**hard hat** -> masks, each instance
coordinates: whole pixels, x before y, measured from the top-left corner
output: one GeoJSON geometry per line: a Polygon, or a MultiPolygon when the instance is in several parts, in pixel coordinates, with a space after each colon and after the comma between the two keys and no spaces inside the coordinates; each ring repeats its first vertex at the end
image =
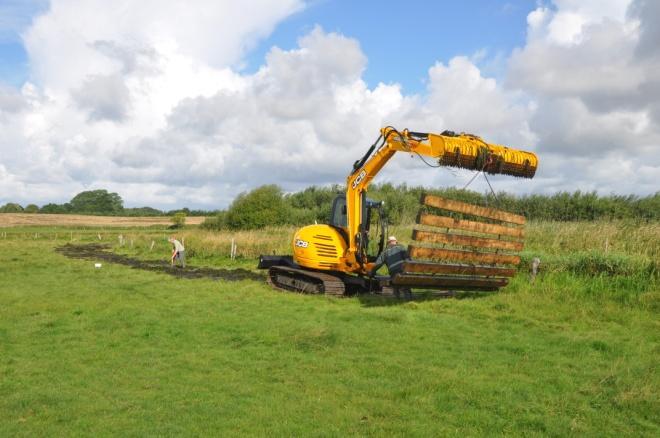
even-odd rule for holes
{"type": "Polygon", "coordinates": [[[389,236],[388,241],[388,242],[393,241],[397,241],[396,237],[394,236],[389,236]]]}

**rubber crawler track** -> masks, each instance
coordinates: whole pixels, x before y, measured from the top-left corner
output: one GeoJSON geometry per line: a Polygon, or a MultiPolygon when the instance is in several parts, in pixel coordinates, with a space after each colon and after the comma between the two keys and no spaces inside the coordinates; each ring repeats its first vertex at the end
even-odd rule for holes
{"type": "Polygon", "coordinates": [[[302,293],[323,294],[333,296],[343,296],[345,293],[345,286],[341,278],[325,273],[304,270],[281,266],[274,266],[269,269],[267,279],[268,283],[273,287],[277,289],[302,293]]]}

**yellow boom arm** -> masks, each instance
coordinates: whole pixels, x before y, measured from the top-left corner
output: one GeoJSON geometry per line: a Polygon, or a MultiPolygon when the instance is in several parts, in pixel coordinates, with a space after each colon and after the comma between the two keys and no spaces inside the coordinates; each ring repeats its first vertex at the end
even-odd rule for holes
{"type": "Polygon", "coordinates": [[[362,266],[361,272],[365,270],[363,259],[359,253],[360,228],[363,218],[362,193],[367,191],[368,185],[393,155],[398,151],[412,153],[436,159],[440,165],[476,170],[494,174],[505,174],[519,177],[532,178],[536,171],[538,159],[534,153],[512,149],[505,146],[487,143],[477,136],[469,134],[455,134],[449,131],[438,134],[411,132],[407,130],[400,132],[391,127],[381,128],[381,136],[362,159],[356,162],[352,173],[348,176],[346,197],[347,205],[348,251],[346,255],[348,264],[362,266]],[[383,138],[381,145],[376,149],[376,144],[383,138]]]}

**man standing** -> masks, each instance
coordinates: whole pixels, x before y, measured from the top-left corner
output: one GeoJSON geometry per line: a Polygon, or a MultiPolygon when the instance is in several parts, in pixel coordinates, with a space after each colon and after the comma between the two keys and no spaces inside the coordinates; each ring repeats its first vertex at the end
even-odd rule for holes
{"type": "Polygon", "coordinates": [[[171,258],[171,265],[174,266],[175,264],[175,260],[179,260],[181,264],[182,268],[185,268],[185,249],[182,243],[180,242],[172,236],[168,240],[173,246],[173,252],[171,258]]]}
{"type": "MultiPolygon", "coordinates": [[[[398,244],[395,236],[390,236],[388,239],[388,243],[387,247],[378,257],[375,262],[375,265],[369,274],[373,277],[378,269],[384,264],[386,264],[391,278],[403,271],[403,267],[404,261],[409,259],[409,255],[406,249],[402,245],[398,244]]],[[[393,286],[395,296],[399,299],[401,291],[405,293],[407,299],[411,299],[412,297],[411,289],[409,287],[393,286]]]]}

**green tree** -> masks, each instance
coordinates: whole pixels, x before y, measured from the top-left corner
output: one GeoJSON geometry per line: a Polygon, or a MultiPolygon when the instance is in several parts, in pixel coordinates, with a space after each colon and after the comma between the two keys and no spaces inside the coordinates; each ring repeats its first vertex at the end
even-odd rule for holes
{"type": "Polygon", "coordinates": [[[77,195],[70,201],[72,212],[79,213],[112,214],[117,214],[123,212],[123,199],[116,193],[109,193],[107,190],[101,189],[100,190],[86,191],[82,192],[77,195]]]}
{"type": "Polygon", "coordinates": [[[53,203],[49,203],[41,207],[40,213],[49,214],[62,214],[71,212],[71,207],[69,203],[61,204],[63,205],[53,203]]]}
{"type": "Polygon", "coordinates": [[[266,185],[257,188],[248,193],[242,193],[236,198],[229,208],[225,216],[226,224],[230,229],[254,229],[272,225],[280,225],[289,223],[290,219],[290,209],[283,196],[281,189],[275,185],[266,185]]]}
{"type": "Polygon", "coordinates": [[[29,204],[25,207],[24,212],[27,213],[37,213],[39,212],[39,208],[37,205],[33,204],[29,204]]]}
{"type": "Polygon", "coordinates": [[[0,213],[20,213],[24,211],[23,207],[19,204],[15,203],[8,203],[1,207],[0,208],[0,213]]]}

